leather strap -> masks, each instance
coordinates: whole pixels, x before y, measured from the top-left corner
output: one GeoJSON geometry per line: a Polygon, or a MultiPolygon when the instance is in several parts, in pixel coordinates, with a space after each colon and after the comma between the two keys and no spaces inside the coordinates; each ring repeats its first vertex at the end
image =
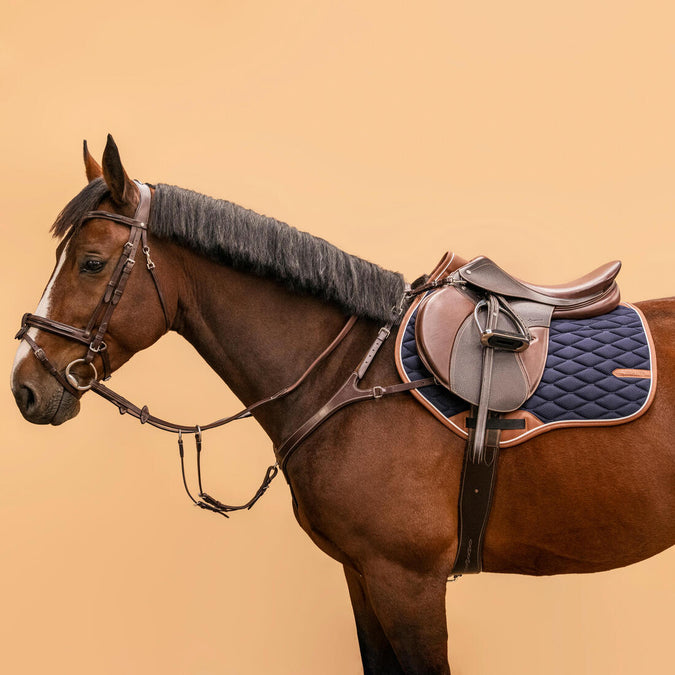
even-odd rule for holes
{"type": "MultiPolygon", "coordinates": [[[[149,186],[136,181],[139,192],[139,203],[133,218],[101,210],[90,211],[83,216],[82,222],[92,219],[105,219],[130,227],[129,239],[125,244],[103,294],[84,329],[68,325],[49,318],[28,313],[23,316],[21,329],[16,337],[25,340],[29,326],[88,345],[88,349],[82,361],[90,365],[98,354],[101,358],[103,367],[103,380],[110,379],[111,371],[106,344],[104,340],[113,313],[122,296],[135,262],[138,249],[140,245],[146,258],[146,265],[152,277],[162,309],[167,330],[171,329],[166,303],[155,273],[155,266],[150,257],[150,250],[147,243],[147,224],[150,212],[151,192],[149,186]]],[[[51,372],[56,367],[45,357],[43,364],[51,372]]],[[[78,390],[68,384],[67,390],[72,393],[78,390]]],[[[31,346],[35,354],[39,348],[36,344],[31,346]]],[[[59,380],[62,384],[69,379],[64,377],[59,380]]]]}
{"type": "MultiPolygon", "coordinates": [[[[482,557],[484,537],[490,513],[496,480],[499,454],[499,441],[501,430],[489,425],[485,437],[485,448],[481,458],[475,457],[472,451],[476,430],[471,427],[467,441],[461,477],[458,511],[458,548],[451,574],[478,573],[482,571],[482,557]]],[[[499,416],[491,413],[490,418],[494,419],[499,416]]],[[[476,414],[476,409],[472,406],[472,414],[476,414]]]]}
{"type": "Polygon", "coordinates": [[[308,367],[296,381],[271,395],[252,404],[231,416],[225,417],[204,425],[179,424],[162,419],[151,414],[147,405],[138,407],[111,389],[99,382],[93,383],[91,388],[95,393],[117,406],[121,414],[128,414],[137,419],[143,424],[148,424],[159,429],[179,434],[186,433],[195,434],[225,425],[235,420],[249,417],[255,409],[287,395],[297,389],[313,371],[342,341],[356,323],[357,317],[351,316],[341,330],[328,346],[308,367]]]}
{"type": "Polygon", "coordinates": [[[281,468],[285,474],[287,464],[291,456],[304,440],[310,435],[327,419],[339,410],[350,404],[367,400],[376,399],[422,387],[432,385],[437,383],[434,377],[386,386],[376,386],[370,389],[362,389],[358,387],[359,377],[358,372],[354,371],[336,393],[313,415],[275,449],[275,453],[277,457],[281,468]]]}
{"type": "MultiPolygon", "coordinates": [[[[476,422],[475,428],[470,436],[472,441],[470,445],[467,445],[467,451],[470,447],[472,461],[479,462],[483,459],[488,411],[488,405],[491,386],[494,355],[494,349],[485,345],[482,349],[481,384],[479,402],[475,416],[476,422]]],[[[498,299],[491,294],[487,299],[487,316],[485,330],[491,330],[496,328],[499,309],[498,299]]]]}
{"type": "Polygon", "coordinates": [[[27,331],[27,325],[22,327],[17,335],[17,339],[25,340],[31,348],[35,356],[44,368],[70,393],[75,396],[79,396],[79,392],[70,384],[66,378],[49,359],[44,351],[27,333],[21,334],[23,331],[27,331]]]}
{"type": "Polygon", "coordinates": [[[437,384],[436,379],[432,377],[405,383],[400,383],[387,386],[376,386],[370,389],[361,389],[358,384],[372,363],[381,346],[391,333],[394,323],[403,311],[403,305],[412,295],[407,289],[395,311],[395,316],[383,327],[379,331],[370,348],[357,367],[333,396],[313,415],[275,449],[275,453],[282,469],[287,478],[286,467],[290,457],[303,441],[310,435],[329,417],[339,410],[352,403],[373,399],[377,399],[416,388],[437,384]]]}

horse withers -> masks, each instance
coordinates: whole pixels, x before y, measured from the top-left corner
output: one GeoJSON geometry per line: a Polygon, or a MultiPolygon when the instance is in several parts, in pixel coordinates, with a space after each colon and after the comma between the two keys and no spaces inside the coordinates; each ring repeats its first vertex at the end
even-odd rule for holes
{"type": "MultiPolygon", "coordinates": [[[[398,332],[394,311],[406,291],[403,277],[341,251],[322,240],[227,202],[162,184],[145,188],[129,179],[110,136],[100,167],[85,147],[86,187],[63,209],[52,230],[60,239],[56,265],[36,312],[26,317],[12,373],[12,389],[23,416],[35,424],[61,424],[78,414],[82,395],[90,388],[102,392],[99,381],[172,329],[185,337],[250,410],[278,450],[314,416],[356,369],[380,333],[383,338],[358,386],[375,395],[336,411],[300,439],[284,468],[298,522],[321,549],[343,565],[355,616],[364,669],[368,673],[448,673],[445,591],[458,545],[458,505],[464,441],[403,390],[384,396],[376,395],[400,382],[394,359],[395,341],[381,332],[383,324],[398,332]],[[348,316],[358,317],[345,332],[348,316]]],[[[675,543],[675,449],[669,437],[673,420],[675,299],[671,298],[638,303],[652,331],[659,386],[649,410],[629,424],[585,428],[567,427],[539,435],[501,453],[493,505],[484,540],[483,570],[534,575],[593,572],[624,566],[654,555],[675,543]]],[[[120,397],[112,401],[152,422],[148,408],[134,408],[120,397]]]]}

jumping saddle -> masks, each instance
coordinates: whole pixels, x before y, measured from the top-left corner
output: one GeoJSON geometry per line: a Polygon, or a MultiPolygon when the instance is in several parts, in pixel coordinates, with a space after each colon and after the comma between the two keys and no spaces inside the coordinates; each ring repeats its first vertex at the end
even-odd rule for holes
{"type": "Polygon", "coordinates": [[[605,314],[618,306],[620,295],[615,279],[622,264],[618,261],[610,262],[579,279],[557,286],[546,287],[524,282],[513,277],[488,258],[481,256],[468,262],[458,261],[446,254],[429,278],[414,291],[424,296],[417,306],[415,335],[420,358],[439,383],[470,404],[471,411],[467,421],[468,434],[460,492],[459,547],[453,571],[457,574],[480,571],[483,537],[489,514],[496,475],[501,429],[525,428],[525,420],[501,418],[501,414],[516,411],[535,391],[542,377],[548,352],[548,334],[551,317],[582,318],[605,314]]]}

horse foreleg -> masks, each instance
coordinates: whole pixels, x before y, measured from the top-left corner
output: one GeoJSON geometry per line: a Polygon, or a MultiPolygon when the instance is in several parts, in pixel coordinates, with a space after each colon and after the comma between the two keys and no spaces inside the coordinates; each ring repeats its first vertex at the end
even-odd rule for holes
{"type": "MultiPolygon", "coordinates": [[[[447,627],[445,601],[446,577],[435,574],[424,574],[390,562],[380,560],[364,569],[363,586],[373,612],[395,654],[403,673],[410,675],[450,674],[447,652],[447,627]]],[[[400,670],[380,670],[379,672],[400,672],[400,670]]]]}
{"type": "Polygon", "coordinates": [[[404,673],[373,609],[364,586],[362,577],[354,570],[348,566],[344,566],[344,570],[356,623],[359,646],[365,675],[376,675],[387,674],[396,675],[404,673]]]}

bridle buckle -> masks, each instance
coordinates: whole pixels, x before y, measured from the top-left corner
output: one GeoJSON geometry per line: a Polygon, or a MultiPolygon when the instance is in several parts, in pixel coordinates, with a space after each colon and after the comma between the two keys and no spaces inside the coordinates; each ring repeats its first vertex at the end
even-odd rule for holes
{"type": "Polygon", "coordinates": [[[94,353],[98,353],[107,349],[107,345],[103,340],[98,346],[94,346],[94,341],[92,341],[89,346],[89,350],[94,353]]]}

